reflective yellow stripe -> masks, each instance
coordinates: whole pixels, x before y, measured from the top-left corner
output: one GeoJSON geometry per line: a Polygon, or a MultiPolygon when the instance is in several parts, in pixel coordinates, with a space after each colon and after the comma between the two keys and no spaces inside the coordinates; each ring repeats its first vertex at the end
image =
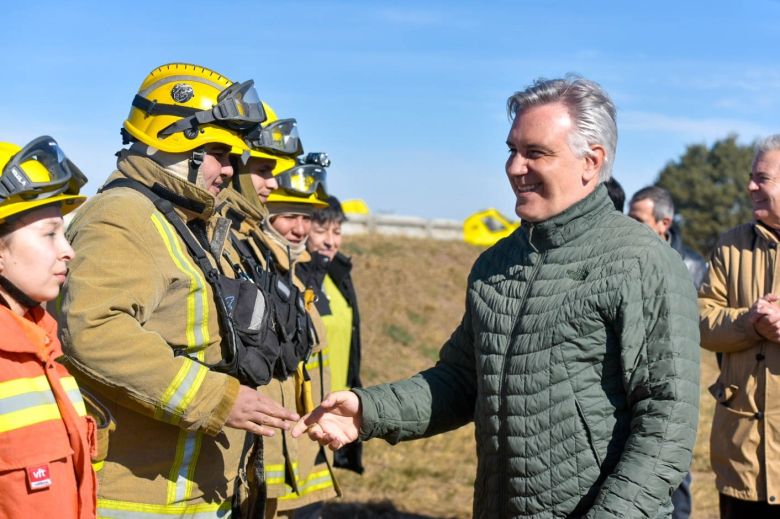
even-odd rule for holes
{"type": "Polygon", "coordinates": [[[98,462],[94,462],[91,464],[93,469],[93,471],[98,472],[104,467],[104,461],[100,461],[98,462]]]}
{"type": "Polygon", "coordinates": [[[329,469],[313,472],[308,475],[305,481],[299,481],[298,486],[300,490],[298,493],[293,492],[289,485],[287,488],[289,492],[284,495],[279,497],[280,500],[289,500],[304,496],[316,491],[328,488],[333,486],[332,478],[329,469]]]}
{"type": "Polygon", "coordinates": [[[161,237],[174,263],[180,271],[190,277],[190,289],[186,300],[187,314],[187,325],[186,329],[188,348],[201,348],[207,344],[209,339],[208,324],[208,308],[206,283],[202,273],[191,262],[187,253],[182,250],[177,233],[173,227],[158,214],[153,214],[151,218],[161,237]]]}
{"type": "Polygon", "coordinates": [[[198,432],[190,432],[182,429],[179,434],[175,459],[169,475],[169,479],[167,487],[167,502],[171,504],[184,501],[191,497],[193,484],[194,472],[202,442],[202,433],[198,432]]]}
{"type": "MultiPolygon", "coordinates": [[[[189,405],[199,389],[205,377],[208,370],[206,367],[191,360],[185,358],[181,367],[171,383],[164,393],[161,399],[165,409],[171,414],[168,417],[170,422],[176,426],[179,422],[181,417],[189,405]]],[[[156,411],[155,417],[161,419],[165,416],[162,408],[156,411]]],[[[198,355],[199,360],[203,355],[198,355]]]]}
{"type": "MultiPolygon", "coordinates": [[[[264,468],[265,473],[266,485],[285,485],[285,464],[266,464],[264,468]]],[[[296,468],[297,470],[297,463],[296,468]]]]}
{"type": "Polygon", "coordinates": [[[268,486],[275,485],[284,487],[284,494],[277,499],[285,500],[294,499],[325,488],[333,487],[332,476],[329,469],[315,471],[307,475],[305,480],[301,479],[298,470],[298,463],[293,461],[293,470],[299,492],[296,492],[291,486],[287,484],[285,478],[286,472],[284,464],[270,464],[265,466],[265,471],[266,483],[268,486]]]}
{"type": "Polygon", "coordinates": [[[51,420],[61,420],[61,416],[56,403],[32,407],[18,411],[6,413],[0,415],[0,433],[51,420]]]}
{"type": "Polygon", "coordinates": [[[171,505],[159,505],[102,499],[97,499],[97,517],[115,519],[169,519],[173,517],[185,517],[195,519],[212,519],[216,518],[223,519],[229,518],[231,514],[231,499],[227,498],[219,504],[211,504],[207,503],[192,505],[175,504],[171,505]]]}
{"type": "MultiPolygon", "coordinates": [[[[172,260],[178,269],[190,278],[190,285],[186,300],[186,329],[187,351],[196,353],[198,359],[203,361],[205,357],[204,349],[209,342],[208,319],[208,300],[205,280],[201,271],[193,265],[188,256],[182,248],[175,229],[158,214],[153,214],[151,218],[172,260]]],[[[177,425],[201,387],[208,371],[207,367],[188,359],[183,359],[183,364],[161,397],[161,407],[156,410],[155,417],[159,419],[167,418],[170,423],[177,425]]],[[[202,440],[202,433],[194,433],[182,430],[179,435],[174,462],[169,473],[167,489],[167,502],[171,504],[186,501],[191,497],[193,485],[192,481],[202,440]]]]}
{"type": "Polygon", "coordinates": [[[60,412],[48,381],[44,374],[36,377],[20,378],[0,383],[0,432],[4,432],[51,420],[61,420],[60,412]]]}
{"type": "Polygon", "coordinates": [[[3,399],[25,393],[51,391],[48,380],[45,375],[41,375],[35,377],[19,378],[3,382],[0,382],[0,399],[3,399]]]}
{"type": "Polygon", "coordinates": [[[307,362],[306,367],[307,371],[313,371],[319,368],[321,362],[323,367],[329,367],[330,363],[329,348],[326,347],[317,354],[311,356],[309,362],[307,362]]]}
{"type": "MultiPolygon", "coordinates": [[[[202,350],[207,344],[209,339],[208,326],[208,309],[206,283],[201,272],[195,268],[182,249],[176,233],[172,226],[158,214],[153,214],[151,218],[172,260],[179,270],[190,278],[190,286],[186,299],[187,315],[185,329],[188,351],[202,350]]],[[[170,423],[177,424],[199,389],[208,369],[192,361],[185,359],[177,374],[161,397],[161,407],[155,411],[155,418],[161,420],[167,418],[170,423]]]]}

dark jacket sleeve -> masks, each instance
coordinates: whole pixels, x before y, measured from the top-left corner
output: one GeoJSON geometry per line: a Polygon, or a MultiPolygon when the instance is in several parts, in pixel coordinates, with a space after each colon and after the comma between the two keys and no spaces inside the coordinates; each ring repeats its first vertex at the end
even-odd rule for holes
{"type": "Polygon", "coordinates": [[[619,461],[612,473],[608,474],[587,517],[657,517],[665,513],[672,490],[678,486],[690,465],[697,427],[699,398],[699,340],[696,298],[688,273],[679,259],[672,250],[649,249],[646,257],[638,260],[635,271],[626,277],[617,304],[616,327],[620,338],[623,382],[632,414],[630,433],[619,461]]]}

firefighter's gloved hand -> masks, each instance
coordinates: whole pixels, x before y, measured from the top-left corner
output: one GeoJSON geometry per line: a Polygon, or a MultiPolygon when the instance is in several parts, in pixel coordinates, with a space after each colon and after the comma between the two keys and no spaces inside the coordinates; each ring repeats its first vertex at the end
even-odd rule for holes
{"type": "Polygon", "coordinates": [[[310,413],[304,416],[292,429],[292,435],[295,439],[306,432],[311,439],[317,441],[322,445],[326,445],[332,450],[336,450],[358,439],[358,435],[362,424],[362,410],[360,401],[357,395],[349,390],[331,393],[310,413]]]}
{"type": "Polygon", "coordinates": [[[225,424],[229,427],[246,430],[258,435],[269,436],[274,436],[273,428],[289,430],[300,417],[297,413],[288,410],[268,397],[262,395],[256,390],[250,387],[241,385],[236,400],[225,424]]]}

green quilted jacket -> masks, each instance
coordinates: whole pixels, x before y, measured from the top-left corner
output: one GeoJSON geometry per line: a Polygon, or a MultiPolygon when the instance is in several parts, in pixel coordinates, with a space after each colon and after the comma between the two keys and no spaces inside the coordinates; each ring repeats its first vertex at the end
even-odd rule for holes
{"type": "Polygon", "coordinates": [[[699,394],[699,338],[696,294],[690,277],[678,254],[643,225],[615,211],[603,186],[564,212],[544,222],[524,225],[481,255],[469,276],[466,309],[461,323],[442,348],[438,365],[405,381],[356,390],[363,407],[362,439],[381,437],[392,443],[441,433],[475,420],[478,463],[474,494],[474,517],[488,518],[617,517],[621,519],[667,517],[671,512],[670,495],[688,470],[696,434],[699,394]]]}

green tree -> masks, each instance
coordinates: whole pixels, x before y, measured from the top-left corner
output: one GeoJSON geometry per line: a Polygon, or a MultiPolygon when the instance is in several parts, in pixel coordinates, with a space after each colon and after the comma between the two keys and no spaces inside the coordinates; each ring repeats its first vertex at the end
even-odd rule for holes
{"type": "Polygon", "coordinates": [[[668,163],[659,174],[656,184],[670,192],[675,202],[676,213],[684,241],[706,257],[714,246],[718,236],[729,228],[752,220],[752,209],[747,187],[753,155],[753,145],[738,145],[736,135],[731,135],[724,139],[717,141],[709,148],[701,144],[689,145],[679,160],[668,163]]]}

